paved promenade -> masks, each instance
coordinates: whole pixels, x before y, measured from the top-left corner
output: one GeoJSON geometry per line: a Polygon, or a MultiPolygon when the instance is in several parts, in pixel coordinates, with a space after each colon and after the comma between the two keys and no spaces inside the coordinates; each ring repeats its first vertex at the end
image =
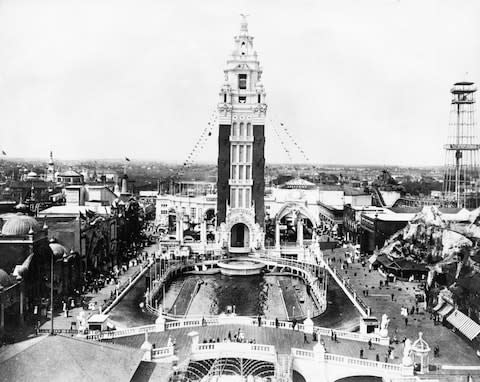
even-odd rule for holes
{"type": "MultiPolygon", "coordinates": [[[[415,292],[419,290],[419,282],[410,282],[397,280],[394,284],[389,282],[389,286],[380,288],[380,282],[386,279],[377,271],[373,270],[369,271],[368,263],[364,267],[359,263],[348,263],[348,269],[340,270],[340,262],[346,260],[345,253],[348,249],[339,248],[331,252],[330,250],[324,251],[325,258],[337,259],[329,265],[336,268],[338,273],[350,279],[350,285],[356,290],[358,295],[371,307],[373,316],[381,320],[381,316],[386,313],[390,320],[388,331],[391,338],[395,336],[401,341],[404,337],[414,340],[418,338],[418,332],[423,332],[423,337],[432,349],[437,344],[440,349],[440,356],[434,359],[432,350],[431,364],[438,365],[480,365],[480,360],[476,355],[474,350],[465,340],[442,325],[435,325],[428,312],[423,309],[423,304],[418,304],[419,314],[408,315],[408,322],[406,326],[404,318],[400,313],[402,305],[410,310],[415,304],[415,292]],[[368,289],[368,297],[364,297],[363,291],[368,289]]],[[[403,348],[402,342],[397,345],[393,344],[395,354],[401,355],[403,348]]]]}
{"type": "MultiPolygon", "coordinates": [[[[190,350],[191,340],[187,333],[194,331],[199,333],[199,340],[201,344],[205,339],[208,343],[210,339],[223,341],[228,338],[229,331],[232,338],[238,333],[239,328],[244,335],[247,342],[253,338],[257,344],[264,344],[273,345],[278,353],[291,354],[291,348],[300,348],[308,350],[312,350],[316,342],[312,342],[312,335],[307,335],[307,344],[304,340],[304,333],[300,331],[294,331],[285,329],[244,325],[231,325],[218,325],[198,327],[174,329],[156,333],[148,333],[148,340],[157,347],[166,347],[169,337],[176,342],[176,353],[179,357],[180,361],[185,359],[189,356],[190,350]]],[[[375,360],[378,353],[383,363],[387,350],[387,346],[375,345],[369,351],[368,344],[356,341],[338,338],[336,342],[331,340],[330,336],[320,336],[325,344],[327,352],[358,358],[362,348],[365,359],[375,360]]],[[[122,337],[106,341],[131,347],[140,348],[146,338],[144,334],[126,337],[122,337]]],[[[398,358],[388,361],[396,364],[400,363],[400,358],[398,358]]]]}
{"type": "MultiPolygon", "coordinates": [[[[103,288],[99,289],[97,293],[92,292],[84,294],[84,299],[87,304],[97,307],[93,310],[85,310],[81,307],[76,307],[68,311],[68,317],[62,312],[55,312],[54,321],[54,329],[70,329],[73,322],[77,322],[77,317],[83,310],[87,318],[94,314],[100,313],[98,308],[106,301],[110,299],[112,293],[115,293],[116,284],[107,284],[103,288]]],[[[136,275],[142,269],[143,265],[139,262],[136,266],[129,267],[127,271],[122,273],[118,278],[119,284],[128,283],[130,278],[136,275]]],[[[51,325],[49,317],[41,326],[41,329],[50,329],[51,325]]]]}

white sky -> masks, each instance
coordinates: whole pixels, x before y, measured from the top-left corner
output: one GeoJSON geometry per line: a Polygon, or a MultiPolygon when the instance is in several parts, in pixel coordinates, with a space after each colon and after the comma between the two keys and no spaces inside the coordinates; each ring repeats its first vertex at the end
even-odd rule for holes
{"type": "MultiPolygon", "coordinates": [[[[240,13],[249,13],[249,27],[264,70],[263,82],[267,92],[269,118],[285,123],[312,161],[318,163],[426,165],[441,165],[444,159],[442,147],[447,136],[451,84],[466,79],[480,83],[480,1],[476,0],[314,0],[190,1],[132,0],[0,0],[0,147],[11,156],[46,157],[51,149],[58,158],[122,158],[184,161],[217,104],[225,62],[233,47],[233,36],[239,31],[240,13]]],[[[285,162],[287,158],[271,128],[267,132],[266,162],[285,162]]],[[[217,153],[216,130],[198,160],[214,161],[217,153]]]]}

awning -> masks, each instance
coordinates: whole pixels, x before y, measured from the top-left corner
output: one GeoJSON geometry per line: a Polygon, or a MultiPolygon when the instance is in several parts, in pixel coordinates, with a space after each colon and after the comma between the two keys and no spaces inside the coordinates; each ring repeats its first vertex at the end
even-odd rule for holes
{"type": "Polygon", "coordinates": [[[453,306],[449,304],[445,304],[437,313],[441,316],[444,317],[446,316],[454,310],[453,306]]]}
{"type": "Polygon", "coordinates": [[[448,322],[452,324],[455,327],[470,340],[476,337],[480,332],[480,325],[472,320],[467,316],[458,310],[456,310],[446,318],[448,322]]]}

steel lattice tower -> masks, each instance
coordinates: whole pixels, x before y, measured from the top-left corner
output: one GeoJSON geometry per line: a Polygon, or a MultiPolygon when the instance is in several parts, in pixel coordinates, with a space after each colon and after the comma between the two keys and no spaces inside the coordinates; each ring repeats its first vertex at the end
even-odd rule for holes
{"type": "Polygon", "coordinates": [[[444,147],[446,156],[443,191],[446,202],[457,207],[474,208],[478,207],[478,180],[479,176],[478,159],[478,155],[480,148],[477,137],[475,121],[475,96],[476,88],[473,82],[457,82],[450,91],[452,95],[449,129],[447,144],[444,147]]]}

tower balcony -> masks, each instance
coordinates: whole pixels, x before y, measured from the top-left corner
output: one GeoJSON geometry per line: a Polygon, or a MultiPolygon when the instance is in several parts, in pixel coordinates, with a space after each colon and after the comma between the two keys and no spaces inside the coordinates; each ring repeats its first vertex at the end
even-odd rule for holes
{"type": "Polygon", "coordinates": [[[232,186],[253,186],[253,179],[229,179],[229,185],[232,186]]]}
{"type": "Polygon", "coordinates": [[[452,150],[456,151],[458,150],[473,151],[480,150],[480,144],[464,143],[461,143],[457,144],[448,144],[444,145],[444,148],[447,150],[452,150]]]}
{"type": "Polygon", "coordinates": [[[254,141],[254,137],[252,136],[234,136],[230,135],[230,142],[252,142],[254,141]]]}

